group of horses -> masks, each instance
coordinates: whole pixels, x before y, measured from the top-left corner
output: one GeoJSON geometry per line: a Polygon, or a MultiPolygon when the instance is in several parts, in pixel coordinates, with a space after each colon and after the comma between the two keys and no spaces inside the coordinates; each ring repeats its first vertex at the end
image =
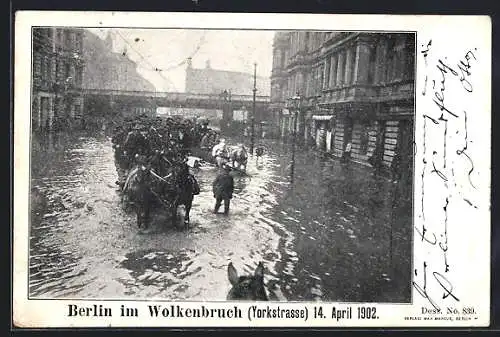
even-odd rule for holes
{"type": "Polygon", "coordinates": [[[221,155],[214,158],[211,154],[213,147],[217,145],[220,140],[220,134],[214,131],[210,131],[201,139],[200,144],[200,148],[203,153],[202,154],[203,159],[214,164],[220,168],[230,163],[232,168],[238,171],[242,172],[246,172],[246,170],[248,159],[248,153],[245,146],[241,143],[237,145],[233,146],[226,145],[226,150],[221,155]]]}
{"type": "Polygon", "coordinates": [[[243,144],[239,144],[235,146],[227,146],[227,151],[220,156],[216,157],[216,165],[220,168],[230,163],[232,168],[242,172],[246,172],[246,170],[248,159],[248,154],[246,149],[243,144]]]}
{"type": "MultiPolygon", "coordinates": [[[[169,166],[163,171],[165,175],[159,174],[152,168],[150,163],[142,163],[138,162],[128,173],[122,188],[122,196],[124,200],[134,208],[137,216],[137,224],[140,229],[147,229],[149,225],[152,209],[163,209],[167,211],[167,218],[171,220],[177,227],[189,227],[189,216],[194,196],[199,193],[199,187],[197,182],[193,175],[189,173],[189,168],[186,163],[169,166]]],[[[161,153],[157,153],[155,159],[161,161],[166,160],[161,153]]]]}

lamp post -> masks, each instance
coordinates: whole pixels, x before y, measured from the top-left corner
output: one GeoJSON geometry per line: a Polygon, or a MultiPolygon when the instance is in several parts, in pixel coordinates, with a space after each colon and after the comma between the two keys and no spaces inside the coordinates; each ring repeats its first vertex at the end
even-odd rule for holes
{"type": "Polygon", "coordinates": [[[254,77],[253,98],[252,110],[251,125],[251,139],[250,152],[253,156],[254,145],[255,131],[255,124],[256,104],[256,90],[257,92],[256,85],[256,71],[257,63],[254,63],[254,77]]]}
{"type": "Polygon", "coordinates": [[[296,149],[297,122],[298,118],[298,117],[301,107],[301,99],[302,99],[298,92],[297,91],[296,95],[288,99],[288,106],[289,110],[293,111],[294,115],[293,132],[292,148],[291,179],[292,184],[294,180],[295,153],[296,149]]]}

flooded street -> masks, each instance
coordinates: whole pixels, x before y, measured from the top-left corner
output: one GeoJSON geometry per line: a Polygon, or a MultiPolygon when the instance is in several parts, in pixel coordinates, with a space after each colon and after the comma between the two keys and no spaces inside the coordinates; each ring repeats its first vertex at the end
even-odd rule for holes
{"type": "Polygon", "coordinates": [[[342,165],[337,159],[323,158],[311,151],[296,151],[293,185],[290,182],[290,145],[267,140],[265,153],[258,163],[250,157],[246,176],[235,176],[235,191],[228,217],[212,213],[214,202],[212,184],[217,172],[215,168],[203,167],[196,175],[201,187],[201,193],[195,197],[191,214],[191,228],[182,231],[160,217],[152,217],[154,231],[145,235],[138,232],[135,214],[122,206],[120,193],[116,184],[117,176],[111,141],[106,137],[73,135],[40,143],[33,141],[30,249],[30,296],[38,298],[67,298],[197,300],[225,300],[230,284],[227,278],[227,265],[231,260],[240,274],[252,273],[260,260],[265,264],[265,283],[271,300],[300,301],[305,300],[338,301],[409,302],[411,274],[411,204],[402,197],[402,187],[384,178],[373,176],[368,168],[358,165],[342,165]]]}

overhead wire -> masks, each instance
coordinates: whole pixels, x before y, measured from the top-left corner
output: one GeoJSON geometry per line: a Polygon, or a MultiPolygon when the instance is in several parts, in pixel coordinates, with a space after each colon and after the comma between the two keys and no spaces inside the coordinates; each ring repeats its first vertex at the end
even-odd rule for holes
{"type": "MultiPolygon", "coordinates": [[[[160,68],[156,68],[161,72],[166,72],[180,67],[186,64],[187,63],[187,59],[192,58],[194,57],[201,48],[205,41],[206,30],[205,32],[204,30],[203,34],[195,48],[188,57],[183,58],[182,61],[179,62],[172,66],[165,68],[166,69],[160,68]]],[[[144,70],[149,70],[148,68],[142,67],[138,67],[144,70]]]]}
{"type": "Polygon", "coordinates": [[[152,67],[153,71],[158,73],[160,77],[166,81],[168,83],[175,89],[173,90],[177,90],[175,86],[171,80],[166,77],[161,73],[160,68],[159,68],[154,65],[141,53],[130,43],[128,41],[119,31],[109,31],[115,34],[121,38],[142,60],[147,63],[152,67]]]}

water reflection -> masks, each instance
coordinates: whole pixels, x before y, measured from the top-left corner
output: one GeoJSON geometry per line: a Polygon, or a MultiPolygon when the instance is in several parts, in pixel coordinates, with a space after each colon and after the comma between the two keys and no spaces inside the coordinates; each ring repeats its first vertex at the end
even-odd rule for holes
{"type": "Polygon", "coordinates": [[[367,169],[356,165],[343,165],[320,154],[299,151],[295,154],[294,181],[290,182],[290,145],[265,141],[266,152],[258,161],[252,156],[248,163],[248,175],[235,174],[235,190],[229,218],[211,214],[214,202],[211,186],[218,171],[207,165],[195,173],[202,191],[194,198],[190,229],[185,231],[166,226],[161,217],[154,217],[152,227],[166,229],[138,235],[134,215],[124,211],[116,185],[117,173],[109,138],[84,135],[66,135],[33,144],[30,251],[30,292],[31,296],[103,298],[156,298],[179,300],[224,300],[230,285],[225,271],[230,260],[241,273],[252,273],[260,260],[265,263],[265,284],[272,300],[373,301],[410,301],[411,205],[400,196],[402,189],[397,185],[371,175],[367,169]]]}

